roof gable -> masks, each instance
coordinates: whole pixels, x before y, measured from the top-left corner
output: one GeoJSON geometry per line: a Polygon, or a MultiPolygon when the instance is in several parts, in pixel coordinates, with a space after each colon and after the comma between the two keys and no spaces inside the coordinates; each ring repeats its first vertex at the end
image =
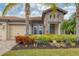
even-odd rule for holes
{"type": "MultiPolygon", "coordinates": [[[[42,14],[42,19],[44,19],[46,13],[48,13],[52,11],[52,9],[50,8],[45,10],[44,10],[42,14]]],[[[63,13],[64,14],[66,14],[68,12],[60,8],[57,8],[57,11],[59,11],[63,13]]]]}
{"type": "MultiPolygon", "coordinates": [[[[63,13],[64,14],[66,14],[68,12],[60,8],[57,8],[57,11],[59,11],[63,13]]],[[[52,9],[50,8],[45,10],[44,9],[43,14],[45,14],[52,11],[52,9]]]]}

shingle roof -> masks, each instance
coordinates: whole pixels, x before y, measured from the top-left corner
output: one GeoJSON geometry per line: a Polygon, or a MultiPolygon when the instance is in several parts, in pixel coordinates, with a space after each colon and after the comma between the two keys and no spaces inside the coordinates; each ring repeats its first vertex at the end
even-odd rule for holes
{"type": "MultiPolygon", "coordinates": [[[[13,21],[25,21],[25,18],[13,16],[0,16],[0,20],[13,21]]],[[[30,19],[30,21],[37,20],[41,21],[43,19],[39,16],[34,16],[36,17],[30,17],[29,21],[30,19]]]]}
{"type": "Polygon", "coordinates": [[[38,21],[42,20],[42,17],[40,16],[36,16],[34,17],[30,17],[29,21],[30,20],[40,20],[38,21]]]}
{"type": "Polygon", "coordinates": [[[24,19],[24,18],[13,16],[0,16],[0,20],[20,20],[24,19]]]}

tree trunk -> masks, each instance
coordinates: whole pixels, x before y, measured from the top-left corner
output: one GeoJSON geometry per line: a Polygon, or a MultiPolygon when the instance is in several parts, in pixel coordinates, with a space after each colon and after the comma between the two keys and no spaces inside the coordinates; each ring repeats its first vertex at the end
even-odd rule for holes
{"type": "Polygon", "coordinates": [[[76,4],[76,34],[79,35],[79,7],[78,6],[79,4],[76,4]]]}
{"type": "Polygon", "coordinates": [[[77,2],[76,7],[76,35],[78,35],[77,42],[78,45],[79,43],[79,4],[77,2]]]}
{"type": "Polygon", "coordinates": [[[30,9],[30,5],[31,4],[27,3],[25,5],[25,16],[26,28],[26,35],[29,35],[29,21],[30,9]]]}

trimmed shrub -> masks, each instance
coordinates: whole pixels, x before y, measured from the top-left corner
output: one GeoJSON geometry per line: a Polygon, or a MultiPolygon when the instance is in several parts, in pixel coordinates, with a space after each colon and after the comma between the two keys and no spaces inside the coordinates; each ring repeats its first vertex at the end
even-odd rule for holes
{"type": "Polygon", "coordinates": [[[36,43],[40,45],[44,45],[48,44],[49,40],[48,42],[48,37],[44,35],[34,35],[30,37],[34,39],[38,42],[36,43]]]}
{"type": "Polygon", "coordinates": [[[77,35],[59,35],[51,34],[49,35],[32,35],[31,38],[39,40],[40,39],[49,40],[47,41],[52,40],[53,41],[54,40],[61,41],[68,40],[72,41],[76,41],[77,37],[77,35]]]}
{"type": "Polygon", "coordinates": [[[42,40],[39,40],[38,44],[41,45],[47,45],[49,42],[46,40],[40,39],[42,40]]]}
{"type": "MultiPolygon", "coordinates": [[[[66,43],[68,45],[72,43],[76,43],[77,35],[65,35],[64,33],[63,35],[56,35],[56,34],[47,34],[46,35],[44,34],[44,35],[29,35],[29,36],[22,36],[20,35],[20,36],[16,36],[16,41],[17,43],[23,43],[23,44],[32,44],[35,43],[37,46],[38,44],[45,45],[49,44],[49,43],[57,44],[58,43],[58,47],[59,45],[65,46],[66,43]],[[56,41],[56,43],[53,42],[56,41]],[[62,42],[63,42],[63,43],[62,42]],[[62,44],[61,43],[62,43],[62,44]]],[[[72,45],[75,45],[75,44],[72,44],[72,45]]],[[[52,44],[51,45],[52,45],[52,44]]]]}
{"type": "Polygon", "coordinates": [[[16,36],[16,42],[20,44],[20,43],[25,44],[31,44],[35,41],[29,36],[24,36],[18,35],[20,36],[16,36]]]}
{"type": "Polygon", "coordinates": [[[76,44],[77,35],[64,35],[66,34],[60,35],[52,34],[49,34],[45,35],[33,35],[30,37],[36,40],[38,40],[42,43],[39,44],[48,44],[49,42],[53,43],[53,41],[57,41],[57,43],[61,43],[62,42],[68,44],[72,43],[70,42],[75,42],[76,44]]]}
{"type": "Polygon", "coordinates": [[[20,36],[16,36],[16,42],[19,43],[23,43],[25,38],[24,36],[18,35],[20,36]]]}

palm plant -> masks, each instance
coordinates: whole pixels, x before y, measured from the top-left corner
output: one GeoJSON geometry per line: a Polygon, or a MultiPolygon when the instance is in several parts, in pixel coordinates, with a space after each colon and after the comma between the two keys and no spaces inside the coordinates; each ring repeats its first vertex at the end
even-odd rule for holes
{"type": "Polygon", "coordinates": [[[76,18],[75,14],[72,14],[70,18],[69,19],[69,20],[64,21],[61,26],[61,29],[65,31],[66,34],[72,34],[70,33],[75,34],[76,30],[76,18]]]}
{"type": "Polygon", "coordinates": [[[74,34],[76,33],[76,14],[71,15],[71,18],[69,20],[69,28],[71,33],[74,34]]]}
{"type": "Polygon", "coordinates": [[[61,24],[61,29],[65,32],[63,33],[68,34],[68,25],[69,25],[67,20],[65,21],[61,24]]]}

